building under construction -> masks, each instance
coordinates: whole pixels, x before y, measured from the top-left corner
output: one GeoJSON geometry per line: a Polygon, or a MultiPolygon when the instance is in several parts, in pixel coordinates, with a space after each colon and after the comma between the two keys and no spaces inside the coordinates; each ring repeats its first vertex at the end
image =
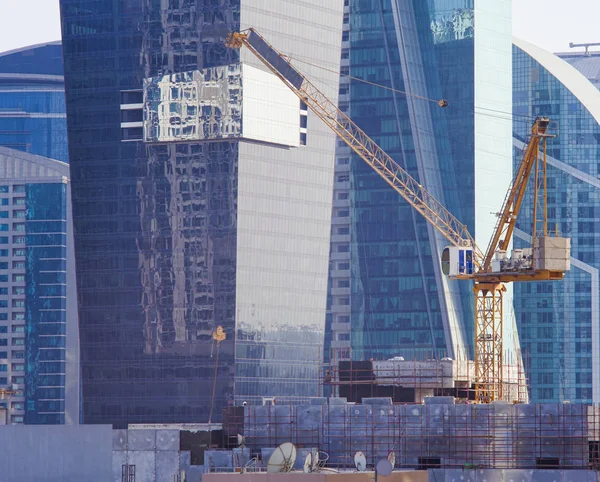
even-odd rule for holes
{"type": "MultiPolygon", "coordinates": [[[[344,397],[350,402],[360,403],[364,398],[389,397],[394,403],[423,403],[425,397],[440,396],[451,396],[456,398],[458,403],[476,400],[476,371],[475,362],[466,358],[455,360],[449,358],[425,360],[406,360],[402,357],[395,357],[387,360],[370,360],[366,361],[342,360],[338,361],[334,359],[322,369],[322,381],[324,396],[344,397]]],[[[502,388],[505,400],[518,403],[528,403],[529,399],[525,374],[522,365],[505,363],[503,367],[502,388]]]]}
{"type": "MultiPolygon", "coordinates": [[[[417,470],[434,469],[512,469],[597,470],[600,466],[600,407],[577,404],[528,404],[525,378],[520,371],[507,366],[504,381],[513,401],[497,401],[486,404],[474,403],[475,376],[473,362],[452,360],[408,361],[397,357],[386,361],[339,362],[324,369],[323,383],[334,396],[313,399],[306,405],[279,405],[275,399],[265,399],[262,405],[243,405],[227,409],[224,416],[222,448],[210,453],[204,460],[205,470],[217,472],[245,468],[257,471],[264,470],[270,454],[282,443],[291,442],[297,446],[299,455],[317,452],[328,469],[353,470],[355,452],[363,452],[370,467],[394,452],[396,468],[417,470]],[[239,454],[239,435],[243,436],[244,450],[239,454]]],[[[301,469],[302,459],[295,464],[301,469]]]]}
{"type": "MultiPolygon", "coordinates": [[[[354,454],[359,450],[365,454],[369,467],[394,452],[397,468],[424,470],[437,468],[458,469],[598,469],[600,461],[600,407],[577,404],[515,404],[504,402],[485,404],[455,403],[454,397],[426,397],[424,404],[393,404],[390,398],[363,399],[363,403],[352,403],[343,398],[315,399],[312,404],[303,406],[286,406],[272,405],[233,407],[227,411],[223,428],[224,442],[232,447],[239,442],[238,434],[243,434],[250,462],[242,461],[247,466],[259,470],[266,465],[267,458],[279,444],[292,441],[300,450],[317,451],[327,467],[340,470],[354,468],[354,454]]],[[[218,471],[218,467],[206,466],[207,471],[218,471]]],[[[232,457],[231,464],[236,465],[232,457]]]]}

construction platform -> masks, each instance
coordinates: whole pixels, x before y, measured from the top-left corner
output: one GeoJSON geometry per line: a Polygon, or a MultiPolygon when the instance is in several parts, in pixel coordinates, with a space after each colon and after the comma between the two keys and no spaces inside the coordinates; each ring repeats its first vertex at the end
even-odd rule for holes
{"type": "MultiPolygon", "coordinates": [[[[363,398],[382,397],[390,397],[395,403],[423,403],[425,397],[440,396],[452,396],[459,400],[467,401],[475,399],[476,371],[474,362],[467,359],[454,359],[448,358],[425,360],[406,360],[402,357],[396,357],[386,360],[373,360],[363,361],[345,360],[333,361],[323,367],[321,381],[325,395],[345,397],[348,401],[360,403],[363,398]]],[[[505,363],[502,388],[503,399],[511,402],[528,403],[529,399],[526,378],[521,365],[505,363]]]]}

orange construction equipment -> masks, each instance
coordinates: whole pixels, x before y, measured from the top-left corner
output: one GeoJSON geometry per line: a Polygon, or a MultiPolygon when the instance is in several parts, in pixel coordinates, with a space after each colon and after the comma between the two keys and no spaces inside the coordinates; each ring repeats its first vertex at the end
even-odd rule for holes
{"type": "MultiPolygon", "coordinates": [[[[503,295],[506,290],[505,283],[547,280],[561,280],[570,268],[570,239],[550,235],[547,219],[546,147],[547,139],[555,136],[550,133],[550,119],[543,117],[537,118],[533,125],[530,138],[520,166],[499,213],[496,227],[485,254],[479,248],[466,226],[462,223],[428,192],[423,186],[401,167],[313,84],[293,66],[287,58],[279,52],[251,27],[246,31],[229,33],[226,44],[230,48],[246,47],[272,72],[277,76],[326,124],[416,210],[452,244],[443,250],[441,262],[443,273],[453,279],[474,280],[475,306],[475,329],[476,401],[481,404],[504,399],[503,386],[503,295]],[[534,176],[532,244],[528,249],[514,249],[510,257],[507,253],[532,172],[534,176]],[[539,156],[540,146],[543,150],[543,158],[539,156]]],[[[442,107],[446,107],[448,102],[444,100],[437,102],[442,107]]]]}

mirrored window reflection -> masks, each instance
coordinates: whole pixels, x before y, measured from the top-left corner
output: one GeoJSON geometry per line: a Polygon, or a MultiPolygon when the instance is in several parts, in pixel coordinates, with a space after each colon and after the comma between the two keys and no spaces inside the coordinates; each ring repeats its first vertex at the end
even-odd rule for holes
{"type": "Polygon", "coordinates": [[[73,208],[76,245],[82,369],[83,417],[85,423],[112,423],[118,426],[138,422],[163,422],[208,421],[212,402],[212,384],[216,374],[213,421],[220,420],[221,410],[233,397],[237,158],[236,146],[229,143],[204,144],[186,143],[161,147],[121,141],[121,103],[138,103],[144,79],[168,72],[183,72],[238,62],[238,52],[224,47],[223,42],[228,32],[239,29],[240,0],[225,0],[197,15],[195,2],[171,2],[166,8],[153,2],[124,2],[117,16],[111,3],[80,0],[61,0],[67,96],[73,115],[69,118],[73,208]],[[220,325],[228,337],[217,347],[211,334],[220,325]],[[101,32],[86,27],[112,15],[114,20],[104,23],[101,32]]]}

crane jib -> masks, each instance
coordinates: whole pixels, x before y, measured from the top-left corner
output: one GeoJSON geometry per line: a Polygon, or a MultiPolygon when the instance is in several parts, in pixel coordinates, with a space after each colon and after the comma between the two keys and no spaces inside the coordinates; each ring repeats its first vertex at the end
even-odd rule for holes
{"type": "Polygon", "coordinates": [[[297,89],[299,89],[304,81],[304,77],[296,70],[258,34],[254,30],[250,29],[247,34],[246,40],[272,67],[297,89]]]}

